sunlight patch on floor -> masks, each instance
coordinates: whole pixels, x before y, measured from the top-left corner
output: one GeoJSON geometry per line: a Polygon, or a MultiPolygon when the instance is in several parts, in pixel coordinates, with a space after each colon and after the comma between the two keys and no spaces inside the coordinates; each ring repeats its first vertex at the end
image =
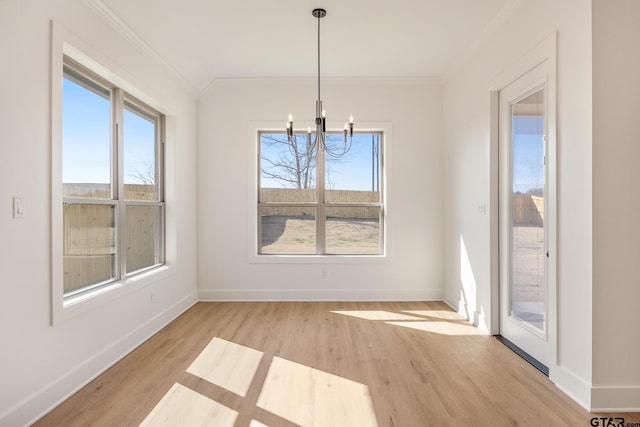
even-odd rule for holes
{"type": "Polygon", "coordinates": [[[330,311],[333,313],[345,315],[359,318],[367,320],[390,321],[415,320],[424,320],[424,319],[412,316],[401,314],[380,310],[368,310],[364,311],[352,310],[346,311],[330,311]]]}
{"type": "Polygon", "coordinates": [[[457,313],[453,311],[441,310],[404,310],[403,312],[421,316],[428,317],[432,317],[441,319],[446,320],[466,320],[462,316],[457,313]]]}
{"type": "Polygon", "coordinates": [[[227,341],[216,337],[205,348],[186,371],[241,396],[245,397],[260,363],[263,353],[257,350],[227,341]]]}
{"type": "Polygon", "coordinates": [[[472,325],[448,322],[433,321],[411,322],[399,322],[391,321],[385,323],[398,326],[444,335],[455,335],[459,336],[464,335],[486,335],[481,331],[472,325]]]}
{"type": "Polygon", "coordinates": [[[264,385],[257,402],[257,406],[301,426],[331,426],[335,427],[344,426],[350,427],[355,426],[363,427],[370,426],[378,426],[368,388],[367,386],[350,380],[283,359],[278,357],[274,357],[265,380],[264,385]]]}
{"type": "Polygon", "coordinates": [[[170,426],[200,426],[223,427],[232,427],[238,415],[237,412],[209,398],[176,382],[140,425],[141,427],[170,426]]]}
{"type": "MultiPolygon", "coordinates": [[[[369,390],[366,385],[278,357],[263,361],[263,352],[215,337],[203,350],[186,371],[240,396],[245,397],[260,364],[268,363],[268,371],[256,404],[259,407],[279,417],[304,427],[327,426],[357,426],[361,427],[378,426],[369,390]]],[[[233,426],[237,417],[237,412],[207,397],[180,384],[176,383],[165,395],[143,422],[142,426],[174,426],[195,425],[223,427],[233,426]]],[[[250,422],[249,427],[269,427],[255,419],[250,422]]]]}

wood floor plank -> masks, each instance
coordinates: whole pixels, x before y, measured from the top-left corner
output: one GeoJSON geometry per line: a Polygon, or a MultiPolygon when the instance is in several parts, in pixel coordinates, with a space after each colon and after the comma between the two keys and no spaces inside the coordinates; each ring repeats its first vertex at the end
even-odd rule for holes
{"type": "MultiPolygon", "coordinates": [[[[198,395],[196,405],[214,414],[218,412],[236,427],[260,426],[291,427],[301,423],[314,426],[356,422],[360,419],[381,426],[416,426],[471,425],[484,426],[521,425],[588,426],[592,416],[559,390],[542,374],[492,337],[482,335],[441,302],[266,302],[262,303],[199,303],[37,422],[36,426],[139,426],[164,399],[170,415],[175,403],[189,414],[189,399],[198,395]],[[239,364],[219,361],[221,348],[211,352],[210,343],[229,342],[230,354],[239,364]],[[187,372],[194,362],[219,375],[208,379],[205,374],[187,372]],[[367,417],[364,403],[348,404],[350,398],[362,403],[360,394],[366,395],[374,412],[367,417]],[[261,357],[246,356],[241,348],[254,349],[261,357]],[[294,417],[287,415],[295,409],[302,412],[294,417]],[[290,402],[297,402],[297,408],[290,408],[290,402]]],[[[640,422],[640,414],[597,414],[624,417],[626,422],[640,422]]],[[[194,409],[193,418],[202,412],[194,409]]],[[[155,418],[152,425],[161,425],[155,418]]]]}
{"type": "Polygon", "coordinates": [[[192,374],[244,397],[252,381],[262,357],[262,352],[215,337],[187,369],[187,372],[192,374]]]}
{"type": "Polygon", "coordinates": [[[171,388],[143,421],[140,427],[173,426],[177,427],[185,426],[233,427],[237,416],[237,412],[230,409],[221,404],[198,393],[176,382],[171,388]]]}

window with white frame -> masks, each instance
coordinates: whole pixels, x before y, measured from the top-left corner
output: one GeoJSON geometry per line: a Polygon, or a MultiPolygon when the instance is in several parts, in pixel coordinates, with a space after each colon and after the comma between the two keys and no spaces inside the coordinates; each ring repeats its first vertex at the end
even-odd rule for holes
{"type": "MultiPolygon", "coordinates": [[[[350,151],[343,157],[333,158],[323,150],[308,150],[309,139],[312,144],[315,136],[305,133],[296,133],[290,143],[285,132],[260,131],[258,135],[258,162],[259,172],[257,214],[258,225],[257,229],[258,255],[384,255],[384,198],[382,185],[383,181],[383,132],[363,132],[354,134],[350,151]]],[[[344,144],[342,132],[327,132],[326,141],[327,146],[344,144]]]]}
{"type": "Polygon", "coordinates": [[[163,264],[165,259],[165,220],[163,160],[164,116],[146,104],[65,56],[64,60],[62,92],[62,181],[63,206],[62,224],[54,225],[62,227],[63,293],[65,299],[84,294],[113,282],[163,264]]]}

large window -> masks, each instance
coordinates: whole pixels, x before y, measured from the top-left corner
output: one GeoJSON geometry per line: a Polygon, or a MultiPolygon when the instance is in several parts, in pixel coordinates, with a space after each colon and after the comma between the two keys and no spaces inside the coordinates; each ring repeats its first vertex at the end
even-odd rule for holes
{"type": "MultiPolygon", "coordinates": [[[[291,145],[285,133],[259,132],[258,253],[264,255],[382,255],[384,251],[384,215],[382,179],[383,152],[382,147],[383,136],[382,132],[354,133],[350,152],[340,158],[333,158],[321,150],[309,150],[309,137],[313,143],[315,135],[295,134],[291,145]]],[[[329,147],[344,144],[343,133],[327,133],[326,143],[329,147]]]]}
{"type": "Polygon", "coordinates": [[[124,91],[65,57],[64,62],[62,92],[62,159],[63,229],[62,238],[64,298],[70,298],[164,263],[164,227],[165,209],[163,195],[163,145],[164,119],[161,114],[124,91]]]}

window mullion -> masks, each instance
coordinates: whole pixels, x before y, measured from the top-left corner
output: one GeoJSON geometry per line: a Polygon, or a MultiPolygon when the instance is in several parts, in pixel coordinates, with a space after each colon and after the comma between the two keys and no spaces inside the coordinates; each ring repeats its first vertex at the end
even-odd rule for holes
{"type": "Polygon", "coordinates": [[[316,169],[316,182],[318,207],[316,213],[316,254],[325,254],[326,250],[326,235],[325,212],[325,152],[321,143],[319,142],[317,146],[316,169]]]}
{"type": "Polygon", "coordinates": [[[124,176],[123,168],[124,160],[123,154],[124,136],[124,102],[122,90],[115,88],[113,91],[113,112],[114,128],[112,174],[115,191],[114,198],[116,201],[116,252],[117,278],[120,279],[124,278],[126,274],[126,244],[125,240],[126,236],[126,214],[124,176]]]}

